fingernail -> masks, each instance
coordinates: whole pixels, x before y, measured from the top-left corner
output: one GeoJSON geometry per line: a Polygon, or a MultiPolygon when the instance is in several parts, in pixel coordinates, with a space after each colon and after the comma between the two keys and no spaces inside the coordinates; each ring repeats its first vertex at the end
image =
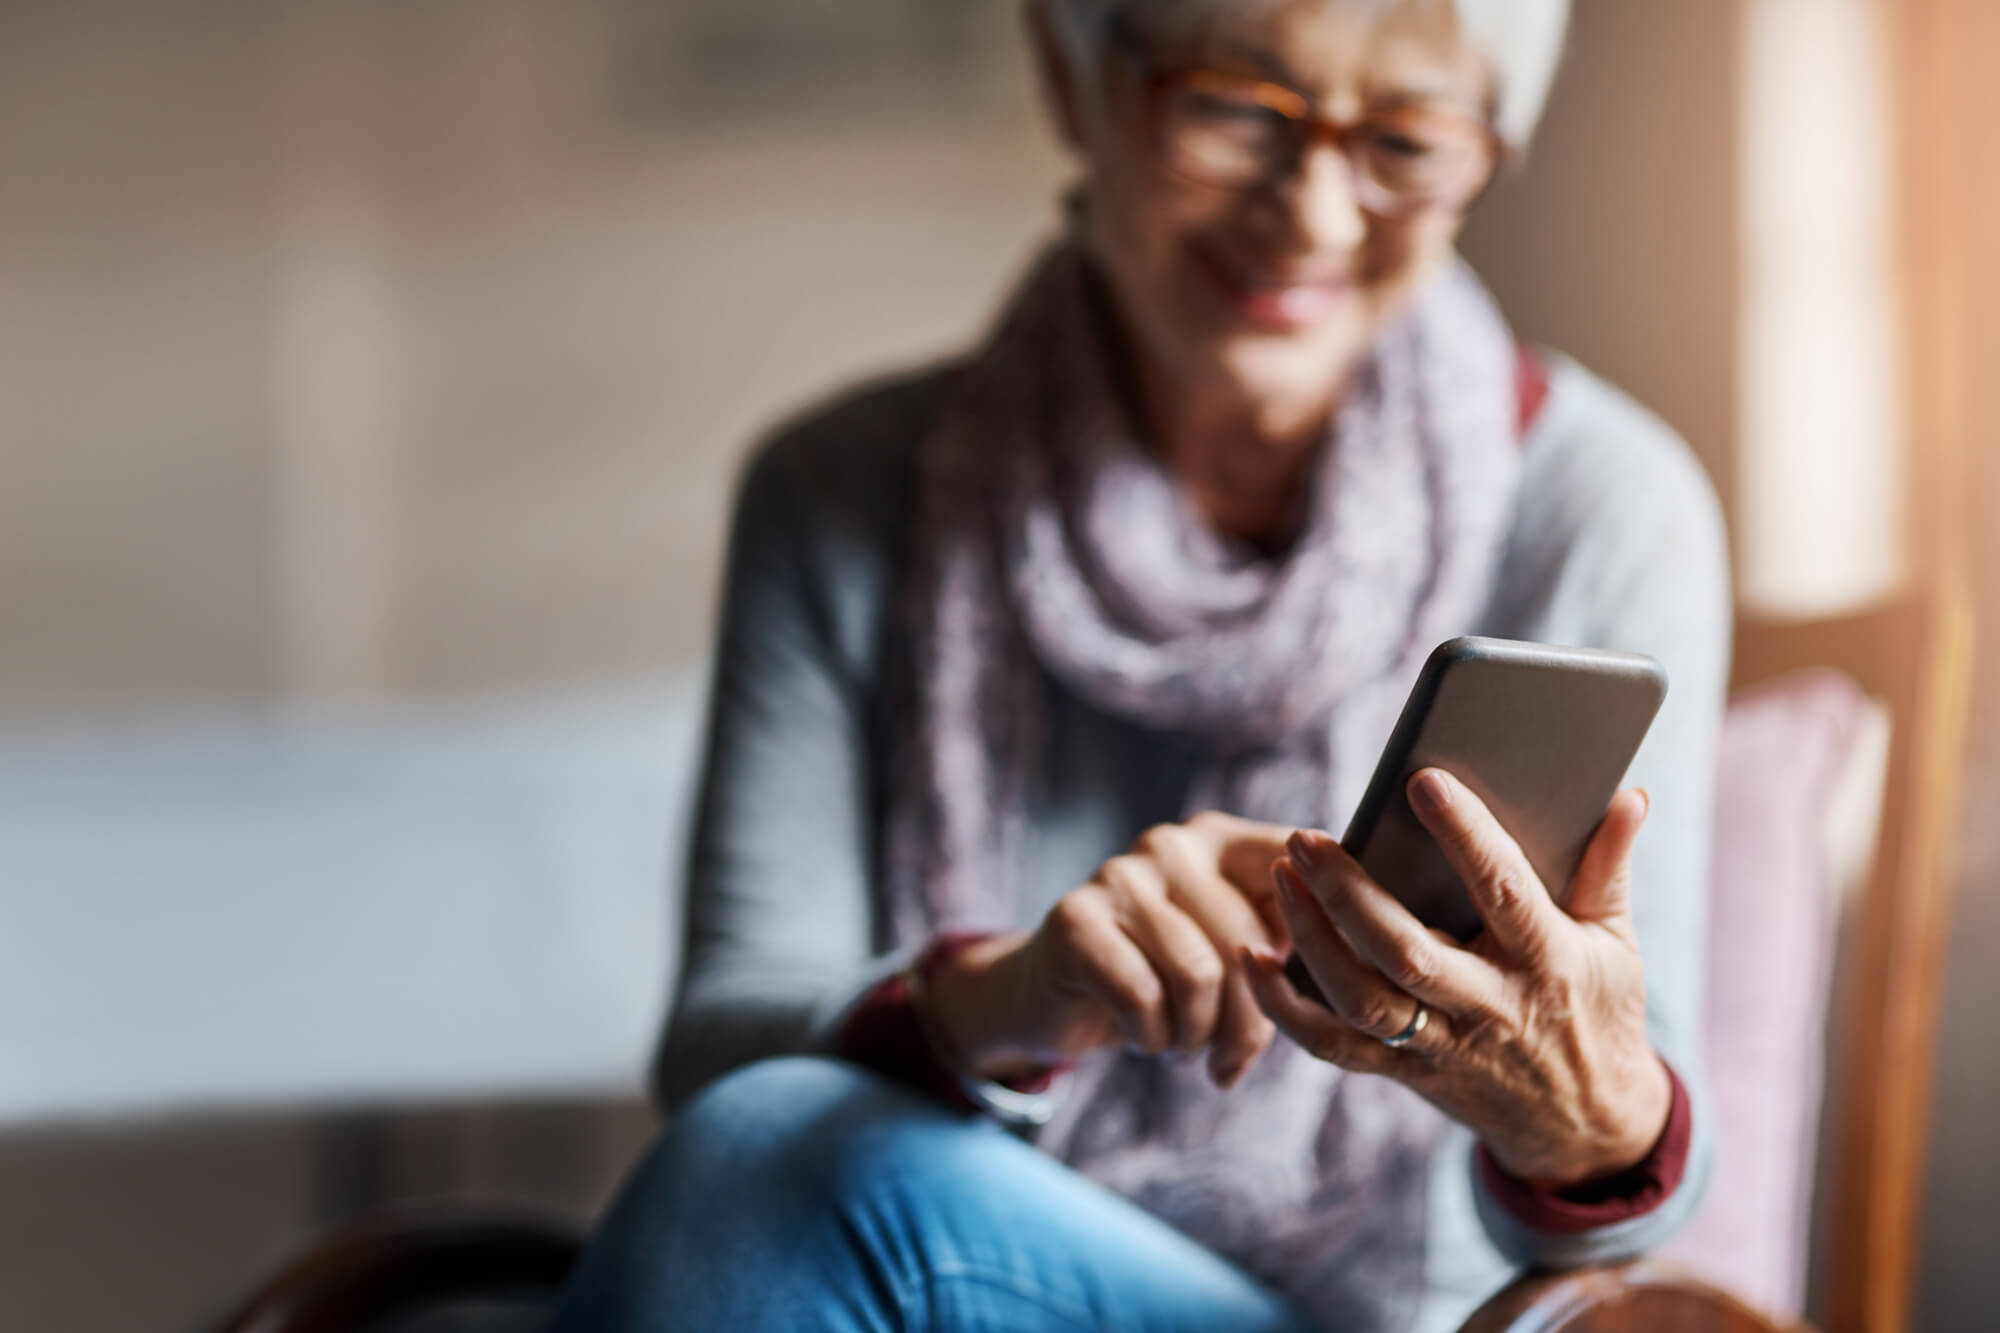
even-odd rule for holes
{"type": "Polygon", "coordinates": [[[1326,850],[1320,840],[1324,836],[1309,830],[1297,830],[1287,839],[1287,846],[1294,858],[1307,867],[1317,866],[1324,858],[1326,850]]]}
{"type": "Polygon", "coordinates": [[[1442,773],[1434,769],[1425,769],[1415,776],[1410,785],[1409,791],[1412,802],[1421,809],[1434,813],[1441,813],[1449,809],[1452,799],[1449,785],[1442,773]]]}
{"type": "Polygon", "coordinates": [[[1651,801],[1649,792],[1643,787],[1636,788],[1642,800],[1642,818],[1649,814],[1651,801]]]}
{"type": "Polygon", "coordinates": [[[1272,951],[1242,944],[1238,949],[1239,960],[1247,969],[1269,972],[1283,966],[1282,961],[1272,951]]]}

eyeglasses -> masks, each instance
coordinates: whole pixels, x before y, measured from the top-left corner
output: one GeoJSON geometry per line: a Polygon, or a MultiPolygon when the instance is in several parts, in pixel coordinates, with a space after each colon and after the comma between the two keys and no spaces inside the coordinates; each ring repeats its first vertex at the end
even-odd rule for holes
{"type": "Polygon", "coordinates": [[[1146,119],[1155,150],[1165,168],[1190,181],[1222,188],[1242,188],[1276,181],[1299,169],[1308,151],[1322,140],[1336,147],[1351,164],[1360,207],[1381,217],[1405,217],[1424,210],[1464,208],[1485,188],[1500,157],[1500,141],[1489,121],[1443,103],[1413,102],[1386,105],[1349,124],[1315,115],[1309,98],[1295,89],[1265,80],[1204,68],[1158,69],[1151,52],[1122,21],[1114,26],[1114,39],[1132,58],[1144,84],[1146,119]]]}

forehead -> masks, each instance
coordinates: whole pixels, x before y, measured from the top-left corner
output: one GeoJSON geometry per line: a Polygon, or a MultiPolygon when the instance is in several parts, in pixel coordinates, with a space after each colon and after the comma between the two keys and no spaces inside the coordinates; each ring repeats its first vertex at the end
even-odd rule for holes
{"type": "Polygon", "coordinates": [[[1462,32],[1452,0],[1234,0],[1205,6],[1202,18],[1163,35],[1163,49],[1177,59],[1272,78],[1328,100],[1369,91],[1479,101],[1488,94],[1489,76],[1484,58],[1462,32]]]}

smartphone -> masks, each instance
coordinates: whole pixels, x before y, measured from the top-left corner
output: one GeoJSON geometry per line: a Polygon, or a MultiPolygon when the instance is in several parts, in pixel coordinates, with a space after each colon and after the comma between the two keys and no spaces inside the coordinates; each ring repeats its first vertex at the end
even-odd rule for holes
{"type": "MultiPolygon", "coordinates": [[[[1441,644],[1426,661],[1342,839],[1342,845],[1376,881],[1427,925],[1467,942],[1484,928],[1482,919],[1463,884],[1408,803],[1407,783],[1421,769],[1436,766],[1454,775],[1478,796],[1517,842],[1549,892],[1562,903],[1581,857],[1666,696],[1666,672],[1654,658],[1633,654],[1482,637],[1460,637],[1441,644]]],[[[1302,992],[1319,995],[1296,953],[1286,969],[1302,992]]]]}

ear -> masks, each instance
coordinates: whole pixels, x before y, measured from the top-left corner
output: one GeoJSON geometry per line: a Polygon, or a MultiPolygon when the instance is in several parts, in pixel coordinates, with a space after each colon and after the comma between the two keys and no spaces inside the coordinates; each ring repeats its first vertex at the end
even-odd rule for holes
{"type": "Polygon", "coordinates": [[[1082,150],[1083,140],[1079,80],[1070,63],[1069,55],[1055,31],[1047,0],[1026,0],[1023,9],[1029,42],[1044,100],[1063,144],[1073,150],[1082,150]]]}

